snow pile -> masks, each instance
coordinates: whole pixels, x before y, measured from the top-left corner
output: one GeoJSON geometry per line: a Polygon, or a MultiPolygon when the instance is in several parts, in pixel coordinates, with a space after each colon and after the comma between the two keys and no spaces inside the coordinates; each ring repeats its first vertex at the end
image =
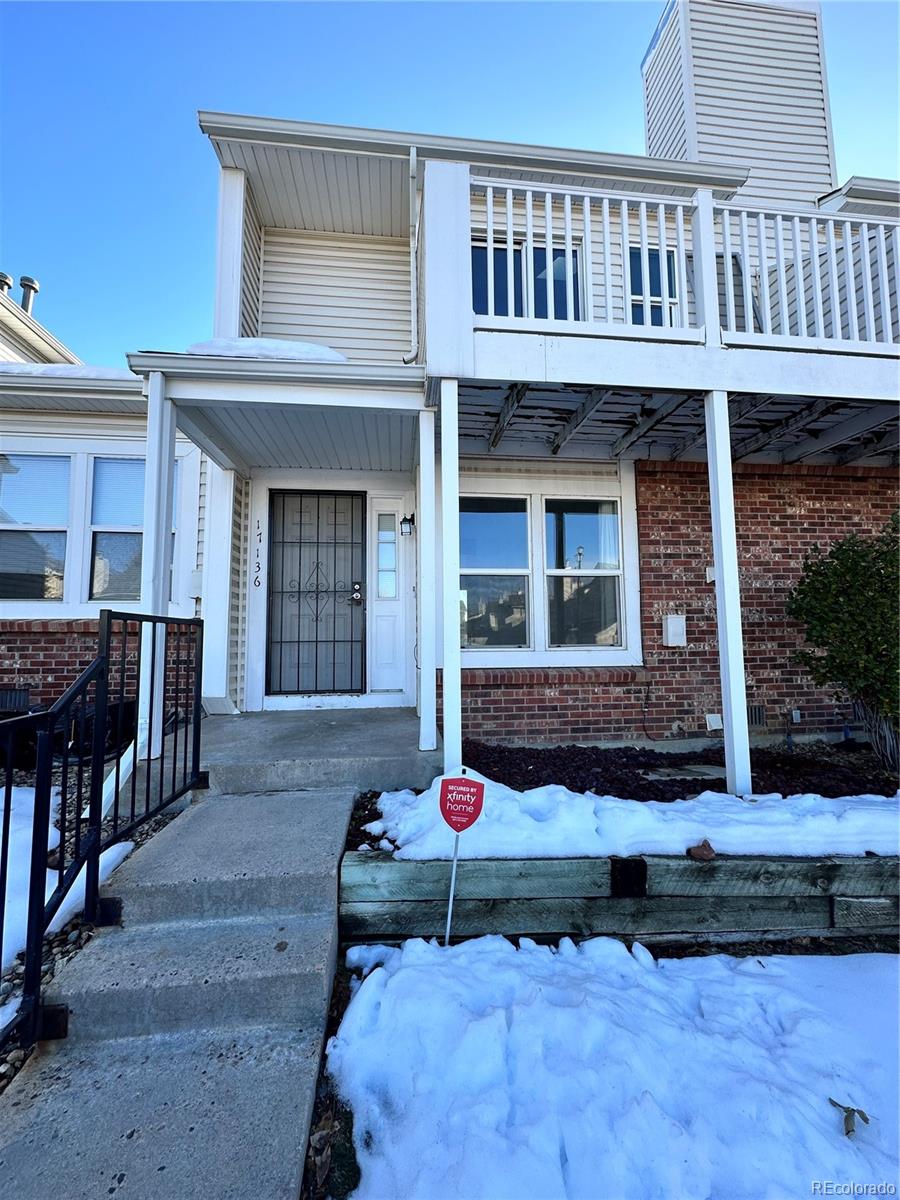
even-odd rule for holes
{"type": "Polygon", "coordinates": [[[809,1195],[812,1180],[897,1182],[897,957],[891,956],[733,958],[720,956],[655,962],[644,948],[606,939],[561,944],[558,951],[523,940],[521,950],[494,936],[445,949],[414,939],[399,949],[360,947],[349,951],[348,963],[371,971],[358,988],[328,1052],[328,1067],[354,1117],[354,1140],[363,1178],[353,1200],[414,1197],[418,1200],[645,1200],[649,1197],[744,1200],[809,1195]],[[865,1110],[871,1124],[858,1123],[855,1137],[844,1136],[842,1114],[828,1099],[865,1110]]]}
{"type": "Polygon", "coordinates": [[[343,363],[348,361],[343,354],[327,346],[299,341],[264,338],[216,338],[188,346],[186,353],[194,355],[263,359],[268,360],[288,360],[318,363],[343,363]]]}
{"type": "MultiPolygon", "coordinates": [[[[643,853],[679,855],[706,838],[718,853],[811,856],[828,854],[861,855],[868,851],[886,855],[897,854],[900,828],[900,793],[892,798],[866,795],[829,800],[813,794],[784,797],[774,794],[745,798],[707,791],[693,799],[670,802],[644,802],[572,792],[558,785],[518,792],[469,771],[468,776],[485,782],[484,811],[474,826],[460,837],[460,858],[597,857],[643,853]]],[[[395,858],[423,860],[452,858],[454,834],[439,815],[439,777],[422,796],[408,791],[382,793],[379,803],[383,819],[364,827],[377,838],[386,835],[398,847],[395,858]]]]}
{"type": "Polygon", "coordinates": [[[16,363],[2,362],[0,366],[0,375],[14,375],[76,379],[123,380],[134,382],[139,378],[128,369],[84,365],[62,364],[16,363]]]}
{"type": "MultiPolygon", "coordinates": [[[[5,917],[2,950],[0,954],[0,970],[5,970],[25,944],[34,806],[34,788],[13,787],[11,793],[10,832],[5,917]]],[[[83,908],[85,873],[83,868],[49,927],[51,933],[59,930],[78,912],[83,908]]],[[[123,842],[111,847],[102,854],[100,860],[100,882],[108,877],[132,849],[132,842],[123,842]]],[[[54,789],[51,802],[51,826],[48,838],[48,852],[57,849],[60,840],[59,831],[52,825],[60,805],[59,791],[54,789]]],[[[47,871],[46,898],[51,896],[58,881],[58,873],[47,871]]]]}

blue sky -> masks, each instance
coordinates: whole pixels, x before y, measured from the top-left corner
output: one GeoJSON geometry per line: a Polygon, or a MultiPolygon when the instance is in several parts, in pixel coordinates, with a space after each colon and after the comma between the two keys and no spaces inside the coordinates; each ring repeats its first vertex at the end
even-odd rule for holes
{"type": "MultiPolygon", "coordinates": [[[[644,152],[640,62],[664,3],[660,0],[556,3],[0,3],[0,270],[41,280],[34,314],[87,362],[119,365],[128,349],[180,349],[211,334],[217,160],[195,121],[199,108],[635,153],[644,152]]],[[[898,7],[893,0],[824,0],[824,27],[839,175],[897,176],[898,7]]]]}

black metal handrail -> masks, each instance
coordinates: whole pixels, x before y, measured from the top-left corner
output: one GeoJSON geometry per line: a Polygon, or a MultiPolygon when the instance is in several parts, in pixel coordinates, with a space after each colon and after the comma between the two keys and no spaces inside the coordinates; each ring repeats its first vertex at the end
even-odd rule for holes
{"type": "Polygon", "coordinates": [[[206,785],[200,769],[201,695],[203,625],[198,618],[174,618],[101,610],[97,657],[50,707],[0,721],[3,808],[0,817],[0,952],[6,944],[24,955],[23,994],[16,1013],[0,1029],[0,1048],[15,1038],[24,1047],[36,1042],[44,1028],[41,994],[44,936],[83,870],[85,920],[96,923],[100,914],[100,861],[102,853],[190,791],[206,785]],[[34,793],[31,825],[24,946],[15,945],[22,933],[6,926],[11,873],[14,784],[16,769],[33,765],[34,793]],[[106,763],[113,765],[105,778],[106,763]]]}

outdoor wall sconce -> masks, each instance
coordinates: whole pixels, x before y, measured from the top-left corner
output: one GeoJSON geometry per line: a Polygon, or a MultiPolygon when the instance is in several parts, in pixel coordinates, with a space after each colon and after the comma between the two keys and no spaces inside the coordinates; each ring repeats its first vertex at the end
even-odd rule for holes
{"type": "Polygon", "coordinates": [[[400,521],[400,530],[401,536],[411,536],[415,527],[415,514],[403,516],[400,521]]]}

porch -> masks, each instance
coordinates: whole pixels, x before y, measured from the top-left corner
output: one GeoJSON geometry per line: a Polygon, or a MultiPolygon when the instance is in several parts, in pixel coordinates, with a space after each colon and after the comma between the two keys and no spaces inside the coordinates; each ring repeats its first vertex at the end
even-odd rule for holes
{"type": "Polygon", "coordinates": [[[331,787],[352,787],[358,790],[392,790],[403,787],[426,788],[443,769],[440,748],[422,753],[418,749],[419,725],[414,708],[382,708],[364,711],[347,709],[248,713],[207,717],[202,726],[202,767],[209,772],[211,790],[225,795],[331,787]]]}

